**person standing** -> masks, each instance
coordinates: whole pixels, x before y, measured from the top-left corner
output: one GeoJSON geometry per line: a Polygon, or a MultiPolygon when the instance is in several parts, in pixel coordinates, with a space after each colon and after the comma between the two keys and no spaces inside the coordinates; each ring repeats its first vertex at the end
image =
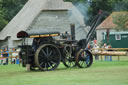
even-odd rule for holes
{"type": "Polygon", "coordinates": [[[86,50],[91,50],[91,45],[88,43],[86,50]]]}
{"type": "Polygon", "coordinates": [[[1,49],[0,61],[0,65],[4,64],[3,63],[3,54],[2,56],[3,50],[1,49]]]}
{"type": "Polygon", "coordinates": [[[94,45],[97,44],[97,41],[95,37],[93,41],[94,45]]]}
{"type": "Polygon", "coordinates": [[[32,47],[35,52],[39,46],[40,42],[40,38],[34,38],[33,40],[32,47]]]}
{"type": "MultiPolygon", "coordinates": [[[[109,61],[112,61],[112,56],[110,54],[109,59],[109,61]]],[[[112,48],[112,46],[110,45],[108,45],[108,48],[112,48]]],[[[109,50],[107,51],[111,51],[113,50],[109,50]]]]}
{"type": "Polygon", "coordinates": [[[15,54],[16,50],[15,48],[12,48],[12,56],[11,63],[14,64],[15,64],[16,60],[16,52],[15,54]]]}
{"type": "Polygon", "coordinates": [[[3,65],[8,65],[8,61],[9,53],[7,47],[6,47],[3,52],[3,58],[4,56],[3,65]]]}
{"type": "MultiPolygon", "coordinates": [[[[108,47],[106,43],[105,42],[102,48],[104,48],[104,51],[108,51],[106,50],[108,47]]],[[[108,56],[105,55],[104,57],[106,62],[108,60],[108,56]]]]}
{"type": "MultiPolygon", "coordinates": [[[[98,52],[99,47],[96,43],[93,48],[94,48],[94,52],[98,52]]],[[[95,55],[95,60],[99,60],[99,55],[95,55]]]]}

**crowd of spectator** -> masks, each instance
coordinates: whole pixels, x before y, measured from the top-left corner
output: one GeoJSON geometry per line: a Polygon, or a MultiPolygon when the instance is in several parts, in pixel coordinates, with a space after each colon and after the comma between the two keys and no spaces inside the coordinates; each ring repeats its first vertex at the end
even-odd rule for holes
{"type": "Polygon", "coordinates": [[[0,54],[0,65],[8,65],[10,59],[11,64],[15,64],[16,62],[17,56],[18,58],[18,53],[16,53],[16,49],[14,48],[13,47],[9,53],[9,51],[7,47],[3,48],[2,47],[0,54]],[[10,56],[11,56],[11,57],[10,58],[10,56]]]}
{"type": "MultiPolygon", "coordinates": [[[[108,44],[104,43],[103,46],[98,46],[97,41],[94,37],[93,44],[93,45],[92,47],[89,43],[87,49],[92,51],[92,48],[94,53],[95,51],[95,53],[100,51],[99,48],[103,48],[104,50],[102,51],[113,51],[111,50],[105,50],[108,48],[112,48],[112,46],[110,45],[106,45],[108,44]]],[[[112,56],[105,55],[104,58],[105,61],[112,61],[112,56]]],[[[96,61],[99,60],[99,55],[94,55],[94,57],[96,61]]]]}
{"type": "Polygon", "coordinates": [[[1,49],[1,60],[0,64],[7,65],[8,65],[9,52],[8,51],[7,47],[3,49],[1,49]]]}

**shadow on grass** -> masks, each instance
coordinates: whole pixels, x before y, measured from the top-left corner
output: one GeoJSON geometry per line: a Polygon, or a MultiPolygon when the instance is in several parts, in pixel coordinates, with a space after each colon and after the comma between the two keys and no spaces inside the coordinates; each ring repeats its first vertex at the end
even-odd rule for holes
{"type": "MultiPolygon", "coordinates": [[[[74,70],[81,69],[77,67],[68,67],[70,68],[64,67],[61,67],[57,68],[54,70],[51,71],[57,71],[55,72],[59,71],[63,71],[74,70]]],[[[26,71],[26,73],[31,72],[52,72],[50,71],[42,71],[38,69],[34,70],[28,71],[26,71]]]]}

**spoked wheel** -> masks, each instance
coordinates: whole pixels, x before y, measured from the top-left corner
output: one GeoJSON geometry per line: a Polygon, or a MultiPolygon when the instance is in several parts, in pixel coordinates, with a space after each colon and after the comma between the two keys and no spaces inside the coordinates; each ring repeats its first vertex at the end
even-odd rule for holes
{"type": "Polygon", "coordinates": [[[80,50],[77,54],[76,59],[76,63],[78,66],[78,67],[82,68],[86,68],[91,66],[93,62],[93,57],[91,53],[87,50],[80,50]]]}
{"type": "Polygon", "coordinates": [[[35,54],[35,62],[36,66],[38,66],[40,70],[47,71],[49,71],[53,70],[57,68],[60,62],[61,58],[61,57],[60,53],[58,49],[55,45],[50,44],[46,44],[41,46],[37,49],[37,50],[35,54]]]}
{"type": "Polygon", "coordinates": [[[30,66],[30,70],[33,71],[37,70],[37,68],[30,66]]]}
{"type": "Polygon", "coordinates": [[[64,51],[64,55],[65,57],[63,61],[63,64],[67,67],[72,67],[76,66],[75,58],[76,57],[72,56],[72,48],[69,46],[65,46],[64,50],[62,51],[64,51]]]}

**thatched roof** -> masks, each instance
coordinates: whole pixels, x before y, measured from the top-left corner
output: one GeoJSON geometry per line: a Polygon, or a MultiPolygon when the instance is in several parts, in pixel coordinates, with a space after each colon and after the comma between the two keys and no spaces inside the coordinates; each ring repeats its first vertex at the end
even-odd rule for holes
{"type": "Polygon", "coordinates": [[[128,12],[114,12],[104,20],[96,29],[98,30],[107,29],[111,29],[115,27],[116,26],[113,22],[113,17],[114,15],[123,14],[128,14],[128,12]]]}
{"type": "Polygon", "coordinates": [[[0,33],[0,40],[3,40],[7,38],[5,37],[11,36],[12,41],[13,40],[17,40],[16,35],[19,31],[23,30],[23,31],[27,30],[30,25],[32,22],[38,15],[42,10],[66,10],[72,7],[73,6],[72,4],[68,2],[64,2],[63,0],[28,0],[28,1],[25,5],[20,11],[9,23],[0,33]]]}

